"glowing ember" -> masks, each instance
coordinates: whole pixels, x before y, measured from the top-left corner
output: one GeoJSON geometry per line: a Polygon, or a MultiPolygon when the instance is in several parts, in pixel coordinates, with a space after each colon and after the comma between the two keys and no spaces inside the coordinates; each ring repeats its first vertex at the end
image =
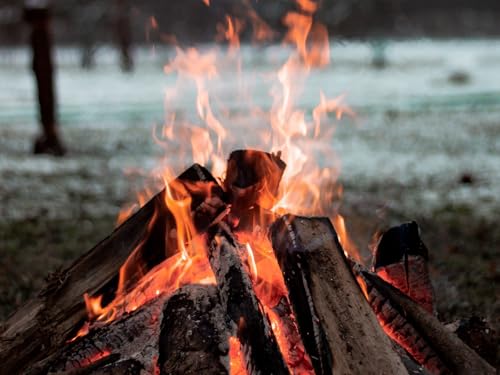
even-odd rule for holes
{"type": "Polygon", "coordinates": [[[247,375],[248,373],[245,366],[245,360],[243,355],[240,341],[235,337],[231,336],[229,339],[229,346],[230,368],[230,375],[247,375]]]}

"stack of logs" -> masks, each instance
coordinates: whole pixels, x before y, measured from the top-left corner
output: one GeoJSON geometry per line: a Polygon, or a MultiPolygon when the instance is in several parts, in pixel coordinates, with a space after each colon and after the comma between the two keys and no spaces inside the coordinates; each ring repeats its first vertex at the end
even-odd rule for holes
{"type": "Polygon", "coordinates": [[[127,289],[132,289],[143,275],[177,251],[176,244],[168,235],[175,227],[175,219],[165,204],[165,190],[160,192],[105,239],[73,263],[68,269],[51,277],[44,290],[9,319],[0,338],[0,374],[230,374],[230,342],[235,336],[240,343],[244,365],[248,374],[289,374],[293,370],[282,355],[268,318],[253,288],[244,248],[238,241],[235,232],[251,230],[257,224],[267,226],[268,234],[285,280],[289,296],[280,300],[281,311],[292,312],[306,352],[298,360],[312,374],[392,374],[421,373],[494,374],[496,370],[435,318],[432,289],[427,270],[427,249],[420,239],[417,224],[409,223],[389,230],[379,239],[370,270],[346,257],[333,226],[328,218],[287,215],[278,218],[267,211],[273,205],[285,165],[278,155],[251,150],[238,150],[230,155],[225,181],[222,187],[201,165],[194,165],[172,182],[172,186],[180,184],[192,197],[191,207],[194,224],[198,232],[205,234],[208,246],[208,258],[216,279],[216,285],[184,285],[169,295],[163,294],[111,323],[92,322],[88,334],[69,343],[87,318],[82,294],[103,295],[103,304],[115,298],[120,266],[132,256],[135,266],[129,270],[127,289]]]}

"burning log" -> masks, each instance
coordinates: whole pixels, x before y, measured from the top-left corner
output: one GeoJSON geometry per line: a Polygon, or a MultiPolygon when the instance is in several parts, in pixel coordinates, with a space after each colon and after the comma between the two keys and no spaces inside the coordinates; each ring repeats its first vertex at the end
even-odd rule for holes
{"type": "Polygon", "coordinates": [[[48,374],[140,374],[142,369],[148,373],[155,373],[158,367],[160,374],[198,374],[202,371],[207,374],[229,374],[228,342],[229,336],[225,321],[225,314],[220,305],[216,287],[203,285],[187,285],[180,288],[169,298],[162,296],[153,301],[142,306],[136,311],[108,324],[100,322],[94,323],[88,334],[76,340],[63,348],[56,359],[50,363],[48,374]]]}
{"type": "Polygon", "coordinates": [[[387,333],[392,338],[406,350],[421,364],[434,374],[454,373],[459,374],[494,374],[495,370],[475,352],[465,344],[455,335],[447,330],[435,317],[413,300],[394,287],[377,276],[358,267],[356,271],[358,280],[364,291],[369,302],[387,333]]]}
{"type": "Polygon", "coordinates": [[[75,373],[94,373],[96,367],[100,370],[111,364],[117,364],[121,358],[128,360],[134,358],[141,363],[141,367],[150,372],[154,371],[154,359],[157,355],[158,339],[160,332],[160,322],[162,318],[162,308],[168,299],[162,296],[149,303],[144,305],[139,309],[112,322],[95,322],[85,336],[78,338],[61,349],[54,360],[50,361],[48,374],[75,373]]]}
{"type": "Polygon", "coordinates": [[[162,322],[161,329],[159,352],[159,366],[161,375],[196,375],[200,374],[209,375],[216,375],[229,374],[229,335],[226,325],[225,313],[219,301],[216,286],[189,285],[180,289],[170,298],[163,311],[164,318],[162,322]]]}
{"type": "MultiPolygon", "coordinates": [[[[175,251],[164,248],[167,229],[173,227],[173,218],[165,206],[165,189],[154,197],[120,226],[109,236],[74,262],[68,269],[52,277],[43,291],[14,314],[5,324],[5,329],[0,338],[0,362],[5,373],[22,373],[24,369],[53,355],[64,342],[73,336],[79,324],[86,319],[86,310],[82,295],[87,292],[89,295],[104,294],[104,302],[111,300],[116,289],[119,270],[134,251],[133,257],[138,266],[129,270],[129,280],[136,280],[146,271],[166,257],[164,255],[175,251]]],[[[199,165],[194,165],[181,175],[178,179],[192,195],[192,206],[195,225],[201,231],[207,228],[220,214],[224,205],[211,202],[204,204],[207,197],[203,190],[192,189],[194,182],[200,182],[216,196],[223,193],[209,172],[199,165]]]]}
{"type": "Polygon", "coordinates": [[[142,365],[139,361],[132,359],[119,361],[117,362],[111,362],[120,356],[109,355],[111,356],[105,358],[86,368],[76,370],[69,372],[60,373],[67,375],[140,375],[144,373],[144,369],[142,365]]]}
{"type": "Polygon", "coordinates": [[[306,218],[287,215],[276,221],[270,229],[274,251],[283,272],[304,344],[313,362],[316,374],[349,373],[378,373],[383,370],[387,373],[403,374],[407,372],[400,358],[392,349],[391,342],[384,333],[356,283],[331,222],[325,218],[306,218]]]}
{"type": "Polygon", "coordinates": [[[434,300],[434,294],[427,267],[428,251],[425,245],[420,238],[418,225],[414,222],[410,222],[390,229],[380,236],[374,252],[373,261],[373,269],[376,274],[384,280],[392,285],[414,300],[431,313],[435,313],[434,300]]]}
{"type": "Polygon", "coordinates": [[[255,150],[236,150],[231,153],[228,162],[226,176],[224,183],[225,190],[229,193],[229,198],[235,215],[242,216],[241,213],[247,213],[248,209],[256,205],[265,209],[269,209],[273,207],[278,193],[279,184],[286,166],[286,165],[281,159],[279,154],[272,154],[255,150]]]}
{"type": "Polygon", "coordinates": [[[221,223],[214,232],[210,234],[209,253],[210,262],[214,271],[219,289],[219,293],[222,304],[233,325],[237,337],[241,343],[246,362],[247,371],[251,374],[272,374],[277,375],[289,373],[268,320],[254,293],[251,281],[242,261],[244,250],[237,242],[226,226],[221,223]]]}

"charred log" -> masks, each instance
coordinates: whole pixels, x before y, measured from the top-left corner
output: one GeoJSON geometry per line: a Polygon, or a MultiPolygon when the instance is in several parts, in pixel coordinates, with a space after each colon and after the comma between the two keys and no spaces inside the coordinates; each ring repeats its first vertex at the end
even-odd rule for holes
{"type": "Polygon", "coordinates": [[[272,374],[276,375],[289,373],[268,320],[253,290],[250,278],[242,263],[243,249],[229,231],[227,227],[221,224],[210,236],[209,251],[209,259],[215,274],[223,307],[232,323],[234,331],[240,342],[245,356],[247,369],[250,374],[272,374]]]}
{"type": "Polygon", "coordinates": [[[170,298],[163,311],[164,318],[161,325],[161,333],[159,347],[159,362],[160,374],[171,375],[197,374],[214,375],[229,374],[229,334],[225,324],[226,323],[225,314],[220,303],[216,287],[212,286],[191,285],[180,289],[170,298]]]}
{"type": "Polygon", "coordinates": [[[272,208],[276,200],[280,181],[287,164],[281,160],[280,154],[272,154],[255,150],[238,150],[231,153],[228,162],[226,176],[224,183],[225,190],[229,193],[230,202],[236,215],[241,216],[239,213],[244,212],[255,205],[268,209],[272,208]]]}
{"type": "Polygon", "coordinates": [[[97,364],[100,371],[111,362],[115,363],[119,359],[140,359],[141,365],[146,371],[153,372],[154,358],[157,357],[160,332],[160,323],[162,319],[162,309],[168,299],[162,296],[143,306],[134,312],[123,316],[118,320],[110,323],[102,322],[95,322],[88,333],[63,347],[49,365],[49,374],[73,373],[93,373],[97,364]]]}
{"type": "Polygon", "coordinates": [[[408,374],[415,375],[432,375],[426,369],[426,368],[417,363],[412,356],[408,354],[403,348],[393,341],[393,348],[396,353],[398,353],[404,365],[407,370],[408,374]]]}
{"type": "Polygon", "coordinates": [[[425,245],[420,238],[418,225],[414,222],[410,222],[390,229],[381,235],[374,251],[373,264],[373,270],[383,279],[401,291],[420,304],[431,313],[435,312],[434,299],[434,294],[429,275],[427,263],[428,257],[428,251],[425,245]]]}
{"type": "Polygon", "coordinates": [[[451,373],[449,369],[439,356],[436,350],[430,341],[417,330],[408,320],[404,312],[397,309],[392,302],[377,289],[362,270],[358,273],[358,281],[362,287],[370,304],[386,333],[398,344],[402,347],[420,364],[424,366],[433,374],[444,374],[451,373]]]}
{"type": "Polygon", "coordinates": [[[494,374],[495,370],[483,359],[456,336],[444,327],[436,318],[417,303],[397,289],[372,273],[358,269],[358,280],[364,290],[369,302],[387,333],[416,359],[419,363],[423,365],[431,372],[437,374],[449,373],[460,374],[494,374]]]}
{"type": "Polygon", "coordinates": [[[330,221],[325,218],[309,218],[287,215],[276,221],[271,228],[271,239],[290,294],[290,298],[305,346],[313,362],[316,374],[349,373],[359,373],[372,374],[381,372],[404,374],[406,370],[398,355],[394,352],[390,341],[381,329],[374,315],[358,287],[330,221]],[[373,362],[376,357],[377,361],[376,367],[373,362]]]}
{"type": "Polygon", "coordinates": [[[123,360],[119,360],[120,356],[112,354],[84,368],[79,369],[75,369],[71,371],[56,373],[58,375],[129,375],[141,375],[145,369],[140,361],[133,359],[123,360]]]}
{"type": "MultiPolygon", "coordinates": [[[[95,369],[88,373],[88,375],[141,375],[144,369],[143,365],[139,361],[132,359],[120,361],[113,363],[109,364],[95,369]]],[[[77,373],[72,373],[68,375],[77,375],[77,373]]]]}
{"type": "MultiPolygon", "coordinates": [[[[41,293],[19,310],[6,322],[4,331],[0,337],[0,362],[5,373],[22,373],[24,369],[54,354],[63,343],[74,335],[76,328],[86,319],[86,311],[82,295],[87,292],[89,295],[104,294],[104,301],[114,298],[120,268],[133,252],[137,267],[130,270],[129,280],[136,280],[146,271],[165,258],[165,254],[174,253],[175,249],[165,249],[165,235],[173,225],[173,219],[165,207],[165,190],[155,196],[145,205],[130,217],[109,236],[74,262],[67,270],[53,276],[41,293]]],[[[196,225],[201,232],[224,211],[224,205],[215,203],[205,204],[207,190],[215,196],[223,192],[209,172],[199,165],[194,165],[181,175],[178,179],[188,192],[192,194],[192,206],[196,225]],[[194,189],[192,182],[204,182],[205,189],[194,189]]]]}

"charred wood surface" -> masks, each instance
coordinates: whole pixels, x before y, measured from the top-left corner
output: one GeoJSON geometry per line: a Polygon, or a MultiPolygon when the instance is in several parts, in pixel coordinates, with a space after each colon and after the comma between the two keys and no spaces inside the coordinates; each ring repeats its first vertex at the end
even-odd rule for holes
{"type": "Polygon", "coordinates": [[[139,375],[143,374],[145,369],[143,365],[140,361],[134,359],[120,360],[120,356],[112,354],[92,364],[87,367],[75,369],[70,371],[65,371],[55,374],[58,375],[139,375]]]}
{"type": "Polygon", "coordinates": [[[393,351],[391,342],[382,330],[376,318],[356,282],[333,227],[327,218],[309,218],[287,215],[276,221],[271,228],[271,236],[273,247],[283,273],[304,344],[312,360],[317,374],[406,374],[406,370],[399,356],[393,351]]]}
{"type": "MultiPolygon", "coordinates": [[[[97,368],[88,373],[88,375],[142,375],[144,368],[141,362],[133,359],[129,359],[127,360],[120,361],[113,363],[97,368]]],[[[76,373],[71,373],[70,375],[79,375],[76,373]]]]}
{"type": "Polygon", "coordinates": [[[244,251],[225,225],[221,225],[210,234],[209,253],[209,258],[217,280],[221,302],[227,314],[231,321],[237,336],[241,343],[249,374],[272,374],[276,375],[289,374],[288,370],[279,348],[268,319],[253,290],[251,281],[242,261],[244,251]]]}
{"type": "Polygon", "coordinates": [[[428,250],[420,237],[418,225],[414,222],[409,222],[396,227],[391,228],[380,237],[374,252],[373,263],[373,269],[380,277],[422,305],[425,309],[431,313],[435,313],[434,298],[434,293],[430,279],[427,263],[428,257],[428,250]]]}
{"type": "MultiPolygon", "coordinates": [[[[167,251],[160,245],[165,243],[165,234],[168,227],[167,221],[173,225],[165,207],[165,189],[155,196],[145,205],[130,217],[109,236],[74,262],[71,266],[64,271],[52,276],[47,285],[40,293],[9,318],[5,325],[5,329],[0,338],[0,374],[22,373],[24,369],[54,354],[60,346],[74,334],[75,327],[86,318],[85,304],[82,297],[85,292],[91,295],[104,293],[106,301],[112,299],[117,283],[119,269],[135,249],[134,257],[138,264],[136,276],[132,270],[129,280],[135,280],[142,273],[164,258],[167,251]]],[[[200,230],[205,229],[211,221],[220,214],[223,205],[215,203],[204,204],[204,195],[194,194],[192,204],[194,218],[200,230]]],[[[189,192],[191,182],[203,181],[209,184],[215,195],[222,194],[222,190],[217,186],[214,178],[202,166],[194,165],[181,175],[178,180],[187,181],[186,188],[189,192]]]]}
{"type": "Polygon", "coordinates": [[[110,323],[102,322],[95,322],[87,334],[64,346],[50,364],[48,374],[76,373],[94,373],[94,371],[104,371],[104,367],[110,362],[116,363],[119,358],[126,360],[133,359],[139,360],[143,368],[148,371],[153,371],[154,358],[157,357],[160,332],[160,323],[162,319],[162,309],[168,299],[162,296],[142,306],[134,312],[123,316],[119,319],[110,323]]]}
{"type": "Polygon", "coordinates": [[[444,373],[463,374],[494,374],[496,370],[443,325],[431,314],[413,300],[391,285],[372,273],[362,270],[358,270],[359,280],[364,286],[369,301],[384,327],[389,328],[388,333],[418,361],[433,373],[440,374],[444,373]]]}
{"type": "Polygon", "coordinates": [[[255,205],[268,209],[272,208],[276,199],[280,182],[286,165],[281,159],[279,154],[272,154],[256,150],[236,150],[231,153],[227,165],[226,178],[224,182],[225,189],[229,194],[229,198],[235,213],[238,214],[255,205]]]}
{"type": "Polygon", "coordinates": [[[161,325],[161,330],[159,350],[159,366],[161,375],[195,375],[199,374],[208,375],[229,375],[229,334],[226,324],[225,314],[220,303],[217,288],[213,286],[190,285],[181,288],[170,298],[163,311],[164,318],[161,325]]]}

